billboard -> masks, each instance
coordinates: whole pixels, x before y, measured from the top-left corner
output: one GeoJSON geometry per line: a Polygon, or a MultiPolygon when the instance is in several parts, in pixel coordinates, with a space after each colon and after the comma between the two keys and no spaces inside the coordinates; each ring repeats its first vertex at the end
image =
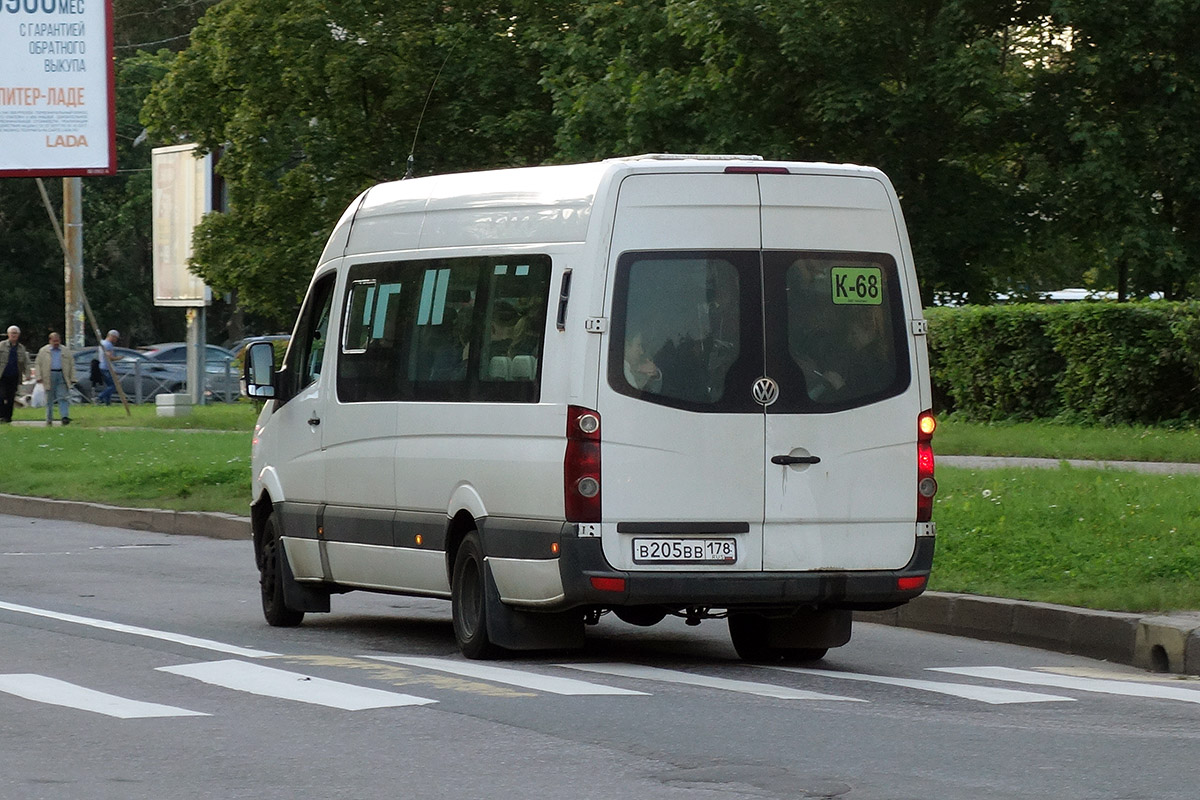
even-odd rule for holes
{"type": "Polygon", "coordinates": [[[112,0],[0,0],[0,177],[110,175],[116,173],[115,102],[112,33],[112,0]]]}
{"type": "Polygon", "coordinates": [[[197,144],[175,146],[152,149],[152,196],[153,214],[152,240],[154,303],[160,306],[205,306],[211,302],[211,291],[200,278],[188,270],[188,263],[193,251],[193,230],[207,212],[213,209],[212,154],[197,157],[197,144]]]}

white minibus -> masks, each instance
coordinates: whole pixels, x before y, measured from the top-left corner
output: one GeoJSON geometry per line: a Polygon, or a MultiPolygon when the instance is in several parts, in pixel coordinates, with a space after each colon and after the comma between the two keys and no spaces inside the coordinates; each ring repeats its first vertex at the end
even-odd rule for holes
{"type": "Polygon", "coordinates": [[[246,361],[246,394],[264,401],[253,440],[253,538],[266,620],[276,626],[297,625],[308,612],[329,612],[331,594],[359,589],[449,599],[456,643],[468,658],[486,658],[507,650],[579,647],[586,627],[608,612],[632,625],[652,625],[673,614],[693,623],[724,617],[737,654],[750,661],[813,660],[850,640],[852,611],[894,608],[923,592],[934,550],[932,418],[924,322],[911,252],[895,191],[881,171],[860,166],[766,161],[754,156],[646,156],[591,163],[435,176],[380,184],[361,194],[341,216],[316,267],[281,368],[276,372],[269,344],[253,345],[246,361]]]}

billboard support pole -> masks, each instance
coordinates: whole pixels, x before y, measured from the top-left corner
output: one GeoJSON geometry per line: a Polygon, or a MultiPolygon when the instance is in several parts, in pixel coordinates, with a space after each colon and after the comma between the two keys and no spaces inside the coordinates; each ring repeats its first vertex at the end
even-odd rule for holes
{"type": "Polygon", "coordinates": [[[82,300],[83,292],[83,231],[82,208],[82,180],[78,177],[63,178],[63,188],[65,323],[64,339],[70,348],[78,350],[84,346],[85,323],[82,300]]]}

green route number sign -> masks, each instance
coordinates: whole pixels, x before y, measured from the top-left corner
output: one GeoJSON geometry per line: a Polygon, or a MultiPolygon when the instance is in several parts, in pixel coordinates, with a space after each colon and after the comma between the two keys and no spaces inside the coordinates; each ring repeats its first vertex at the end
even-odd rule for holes
{"type": "Polygon", "coordinates": [[[882,269],[875,267],[860,268],[856,267],[835,267],[831,269],[832,289],[832,300],[835,305],[881,305],[883,296],[882,277],[882,269]]]}

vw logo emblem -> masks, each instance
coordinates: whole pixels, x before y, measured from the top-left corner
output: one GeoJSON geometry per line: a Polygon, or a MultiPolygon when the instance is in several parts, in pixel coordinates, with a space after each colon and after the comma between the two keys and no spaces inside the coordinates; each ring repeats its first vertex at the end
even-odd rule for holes
{"type": "Polygon", "coordinates": [[[755,401],[764,406],[768,406],[774,403],[778,399],[779,393],[779,388],[775,381],[767,377],[761,377],[754,383],[752,392],[755,401]]]}

